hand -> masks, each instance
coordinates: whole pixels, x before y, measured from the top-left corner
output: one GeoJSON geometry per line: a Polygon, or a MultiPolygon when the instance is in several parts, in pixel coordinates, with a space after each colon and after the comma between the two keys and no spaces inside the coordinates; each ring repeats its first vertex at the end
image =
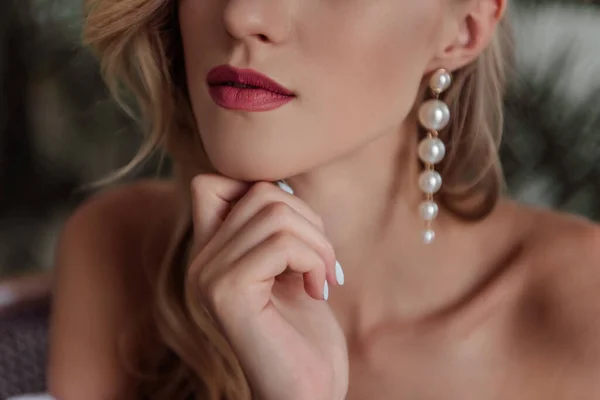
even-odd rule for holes
{"type": "Polygon", "coordinates": [[[302,200],[283,191],[271,183],[262,182],[251,185],[215,175],[201,175],[193,179],[192,190],[194,233],[194,257],[188,273],[188,284],[194,286],[204,298],[236,353],[254,391],[263,400],[343,400],[348,388],[348,357],[344,335],[324,299],[324,288],[336,284],[335,271],[335,255],[331,244],[325,236],[322,221],[302,200]]]}

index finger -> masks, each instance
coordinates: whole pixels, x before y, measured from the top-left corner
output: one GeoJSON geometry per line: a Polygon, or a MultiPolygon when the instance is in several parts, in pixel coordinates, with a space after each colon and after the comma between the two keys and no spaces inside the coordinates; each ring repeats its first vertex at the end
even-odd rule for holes
{"type": "Polygon", "coordinates": [[[231,209],[231,203],[240,198],[247,192],[250,187],[250,183],[236,180],[214,174],[202,174],[193,178],[191,182],[191,204],[193,225],[194,241],[194,248],[198,251],[205,246],[214,234],[231,209]]]}

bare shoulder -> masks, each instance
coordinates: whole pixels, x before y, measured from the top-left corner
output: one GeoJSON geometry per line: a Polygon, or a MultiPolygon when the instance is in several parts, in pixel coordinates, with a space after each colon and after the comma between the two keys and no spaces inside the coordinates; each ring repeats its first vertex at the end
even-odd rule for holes
{"type": "Polygon", "coordinates": [[[600,225],[588,219],[578,216],[557,211],[531,208],[525,208],[525,212],[530,214],[532,223],[527,242],[531,259],[536,264],[546,265],[550,272],[558,268],[563,272],[568,272],[570,265],[574,272],[583,271],[600,273],[600,225]]]}
{"type": "Polygon", "coordinates": [[[177,191],[172,183],[156,181],[142,181],[137,183],[109,189],[87,200],[70,218],[63,229],[56,252],[56,275],[50,338],[48,372],[48,386],[53,395],[64,400],[86,398],[91,400],[113,398],[117,399],[127,392],[127,384],[120,366],[117,344],[123,323],[140,307],[140,300],[148,288],[143,284],[145,271],[141,268],[147,249],[151,249],[159,259],[160,245],[154,245],[164,243],[175,218],[178,201],[177,191]]]}
{"type": "Polygon", "coordinates": [[[94,195],[80,206],[67,221],[63,229],[57,249],[57,267],[62,268],[63,261],[74,259],[89,259],[91,254],[101,253],[106,265],[115,266],[128,266],[123,269],[124,273],[132,272],[137,273],[135,266],[143,264],[149,250],[154,258],[158,257],[163,249],[162,245],[166,243],[177,214],[179,198],[175,185],[170,181],[144,180],[135,183],[113,187],[94,195]]]}
{"type": "MultiPolygon", "coordinates": [[[[533,224],[527,240],[527,259],[531,269],[532,283],[538,287],[548,289],[547,293],[554,298],[557,308],[564,312],[565,316],[590,318],[589,321],[600,322],[600,225],[582,217],[555,211],[545,210],[533,211],[533,224]]],[[[600,323],[596,324],[600,330],[600,323]]]]}
{"type": "Polygon", "coordinates": [[[122,185],[110,188],[92,197],[79,207],[66,224],[66,229],[87,230],[95,230],[92,228],[126,228],[148,222],[152,223],[155,219],[147,217],[146,213],[151,212],[156,213],[160,216],[173,212],[171,207],[177,203],[177,191],[173,183],[169,181],[151,180],[144,180],[132,184],[122,185]],[[99,227],[95,224],[100,222],[99,227]]]}
{"type": "MultiPolygon", "coordinates": [[[[583,389],[586,385],[586,377],[597,376],[600,371],[600,226],[592,221],[577,216],[555,211],[523,207],[522,211],[531,222],[525,245],[525,260],[528,270],[528,281],[523,301],[524,320],[529,332],[534,335],[538,345],[545,346],[546,354],[561,358],[555,360],[565,367],[564,373],[576,372],[581,378],[579,385],[583,389]]],[[[600,384],[587,380],[592,386],[587,388],[600,394],[600,384]]]]}

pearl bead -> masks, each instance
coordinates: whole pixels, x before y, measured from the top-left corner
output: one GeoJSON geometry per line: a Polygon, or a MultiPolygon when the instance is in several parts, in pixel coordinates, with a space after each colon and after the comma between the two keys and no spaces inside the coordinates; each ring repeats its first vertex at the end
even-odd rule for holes
{"type": "Polygon", "coordinates": [[[432,229],[428,229],[423,232],[423,240],[424,244],[428,244],[432,243],[435,238],[435,233],[432,229]]]}
{"type": "Polygon", "coordinates": [[[440,69],[431,76],[429,84],[432,91],[439,94],[443,92],[449,88],[452,82],[452,77],[449,72],[443,69],[440,69]]]}
{"type": "Polygon", "coordinates": [[[440,139],[436,138],[426,138],[421,141],[418,148],[418,153],[421,160],[426,163],[432,164],[436,164],[443,160],[446,152],[445,145],[440,139]]]}
{"type": "Polygon", "coordinates": [[[436,218],[438,214],[439,208],[437,204],[435,202],[431,201],[424,201],[420,204],[419,209],[419,211],[422,218],[427,221],[430,221],[436,218]]]}
{"type": "Polygon", "coordinates": [[[433,194],[439,191],[441,187],[442,183],[442,179],[439,173],[435,171],[425,170],[427,171],[422,172],[419,178],[419,186],[423,192],[429,194],[433,194]]]}
{"type": "Polygon", "coordinates": [[[432,99],[424,102],[419,109],[419,119],[423,127],[429,130],[439,131],[446,127],[450,120],[450,111],[448,106],[443,101],[436,99],[432,99]]]}

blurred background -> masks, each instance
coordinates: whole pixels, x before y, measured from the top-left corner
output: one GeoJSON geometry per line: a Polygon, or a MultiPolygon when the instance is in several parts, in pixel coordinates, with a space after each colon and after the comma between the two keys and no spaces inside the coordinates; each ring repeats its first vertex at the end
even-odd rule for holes
{"type": "MultiPolygon", "coordinates": [[[[125,116],[109,97],[99,75],[97,63],[80,43],[81,0],[5,0],[0,3],[0,277],[14,276],[26,272],[51,268],[56,238],[65,219],[91,192],[80,190],[81,186],[100,178],[126,164],[136,151],[141,137],[136,125],[125,116]]],[[[517,73],[506,98],[505,138],[501,153],[512,195],[523,201],[566,210],[600,221],[600,1],[543,1],[515,0],[512,10],[517,50],[517,73]]],[[[127,179],[158,175],[159,159],[152,159],[127,179]]]]}

